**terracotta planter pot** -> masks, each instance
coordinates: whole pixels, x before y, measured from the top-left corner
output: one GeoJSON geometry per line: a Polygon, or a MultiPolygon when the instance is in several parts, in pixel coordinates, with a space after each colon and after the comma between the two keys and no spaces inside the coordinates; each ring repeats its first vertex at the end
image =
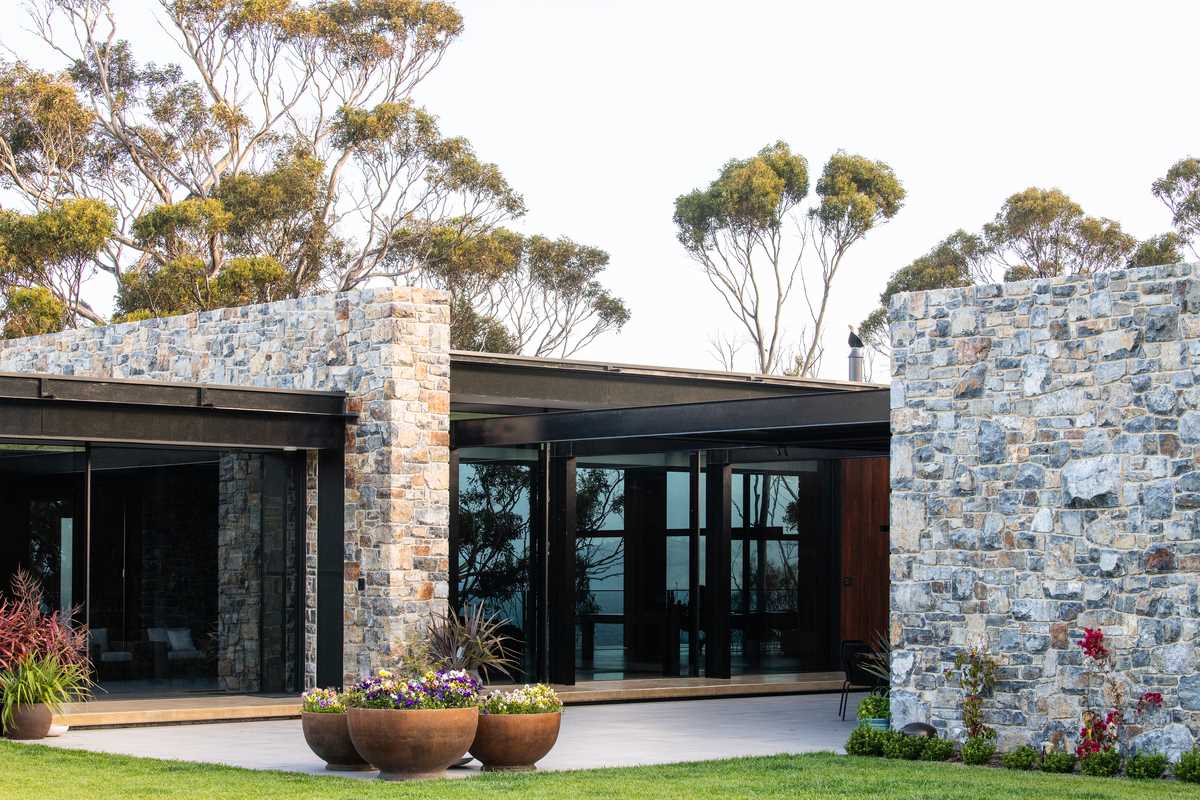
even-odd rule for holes
{"type": "Polygon", "coordinates": [[[359,771],[372,769],[371,764],[361,757],[354,746],[349,733],[347,713],[324,713],[302,712],[302,727],[306,742],[312,751],[325,762],[327,770],[340,771],[359,771]]]}
{"type": "Polygon", "coordinates": [[[10,739],[25,740],[33,740],[46,738],[52,723],[52,713],[49,707],[44,704],[33,704],[16,706],[11,723],[5,730],[5,736],[10,739]]]}
{"type": "Polygon", "coordinates": [[[526,771],[536,769],[535,763],[543,758],[555,745],[560,731],[561,712],[534,714],[480,714],[478,729],[469,752],[483,764],[484,771],[526,771]]]}
{"type": "Polygon", "coordinates": [[[355,748],[361,756],[380,770],[380,778],[386,780],[401,780],[443,776],[446,770],[466,753],[474,738],[479,718],[478,708],[473,707],[460,709],[418,710],[361,709],[353,708],[348,711],[349,732],[355,748]]]}

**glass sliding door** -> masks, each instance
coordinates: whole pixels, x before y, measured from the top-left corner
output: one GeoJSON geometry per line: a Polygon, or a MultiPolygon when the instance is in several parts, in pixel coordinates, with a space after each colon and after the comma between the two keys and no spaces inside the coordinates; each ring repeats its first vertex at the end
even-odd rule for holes
{"type": "Polygon", "coordinates": [[[591,679],[603,679],[623,676],[633,666],[627,661],[626,592],[626,561],[627,543],[625,527],[626,488],[624,468],[593,465],[576,467],[576,673],[591,679]]]}
{"type": "MultiPolygon", "coordinates": [[[[576,674],[578,680],[613,680],[641,677],[689,675],[692,656],[701,654],[704,634],[699,623],[701,592],[692,590],[692,506],[689,452],[673,452],[580,458],[576,471],[576,674]]],[[[703,583],[703,542],[697,537],[697,566],[703,583]]]]}
{"type": "Polygon", "coordinates": [[[731,604],[731,664],[734,673],[780,672],[822,670],[829,667],[831,648],[829,639],[834,610],[830,577],[833,573],[832,527],[829,515],[829,473],[819,461],[736,466],[732,481],[731,604]]]}
{"type": "MultiPolygon", "coordinates": [[[[459,456],[458,479],[458,527],[456,552],[450,555],[456,560],[457,576],[456,597],[460,612],[480,604],[488,614],[499,615],[505,622],[504,630],[519,666],[511,678],[520,682],[531,678],[534,668],[532,641],[534,610],[531,606],[531,509],[536,453],[522,450],[507,451],[482,449],[478,451],[462,451],[459,456]]],[[[504,681],[505,675],[489,675],[491,681],[504,681]]]]}
{"type": "Polygon", "coordinates": [[[39,445],[0,444],[0,511],[9,523],[0,541],[0,578],[6,585],[19,568],[30,572],[41,584],[47,610],[81,608],[77,618],[89,624],[89,649],[103,697],[208,692],[298,692],[302,687],[301,641],[304,616],[304,454],[262,451],[39,445]]]}
{"type": "Polygon", "coordinates": [[[7,592],[12,578],[20,570],[27,572],[41,585],[45,610],[68,612],[80,605],[79,622],[84,616],[82,605],[86,590],[84,522],[83,508],[86,455],[83,447],[69,444],[0,443],[0,518],[5,521],[0,537],[0,590],[7,592]]]}
{"type": "Polygon", "coordinates": [[[109,693],[220,692],[296,692],[302,688],[298,638],[304,612],[300,574],[304,514],[301,457],[290,454],[246,451],[115,447],[92,448],[93,498],[90,611],[92,646],[101,684],[109,693]]]}

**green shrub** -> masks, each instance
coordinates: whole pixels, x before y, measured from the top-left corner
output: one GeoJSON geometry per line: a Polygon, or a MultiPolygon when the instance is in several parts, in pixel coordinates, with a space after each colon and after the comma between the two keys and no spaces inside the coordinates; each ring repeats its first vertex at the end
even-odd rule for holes
{"type": "Polygon", "coordinates": [[[1191,751],[1183,754],[1178,762],[1173,769],[1173,774],[1181,781],[1193,783],[1200,783],[1200,748],[1196,748],[1191,751]]]}
{"type": "Polygon", "coordinates": [[[1001,756],[1001,763],[1006,768],[1016,770],[1030,770],[1036,768],[1038,761],[1038,754],[1035,748],[1028,745],[1024,745],[1013,751],[1006,753],[1001,756]]]}
{"type": "Polygon", "coordinates": [[[1062,750],[1051,750],[1044,753],[1041,760],[1041,769],[1043,772],[1056,773],[1069,773],[1074,771],[1076,761],[1076,757],[1073,753],[1062,750]]]}
{"type": "Polygon", "coordinates": [[[920,759],[926,761],[946,761],[951,759],[955,753],[955,747],[953,742],[947,739],[943,739],[934,737],[930,737],[924,741],[920,759]]]}
{"type": "Polygon", "coordinates": [[[997,749],[993,738],[985,736],[975,736],[967,739],[961,750],[961,756],[964,763],[972,765],[983,765],[988,763],[997,749]]]}
{"type": "Polygon", "coordinates": [[[1165,755],[1159,754],[1136,754],[1126,762],[1125,771],[1127,777],[1141,779],[1156,779],[1162,777],[1166,769],[1168,761],[1165,755]]]}
{"type": "Polygon", "coordinates": [[[890,715],[890,702],[887,695],[877,694],[870,694],[859,703],[857,711],[857,718],[860,720],[888,718],[890,715]]]}
{"type": "Polygon", "coordinates": [[[1119,773],[1121,766],[1121,757],[1118,751],[1114,749],[1110,749],[1090,753],[1084,756],[1080,762],[1080,769],[1083,774],[1095,777],[1112,777],[1119,773]]]}
{"type": "Polygon", "coordinates": [[[856,727],[849,737],[845,746],[846,751],[849,755],[862,756],[883,756],[884,738],[890,732],[877,730],[864,724],[856,727]]]}
{"type": "Polygon", "coordinates": [[[884,757],[895,759],[916,760],[921,757],[925,746],[925,737],[919,736],[909,736],[896,731],[884,741],[884,757]]]}

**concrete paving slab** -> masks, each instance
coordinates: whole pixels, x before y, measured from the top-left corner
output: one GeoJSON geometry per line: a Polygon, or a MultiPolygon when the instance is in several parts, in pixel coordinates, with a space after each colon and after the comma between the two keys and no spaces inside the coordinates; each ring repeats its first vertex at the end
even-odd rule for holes
{"type": "MultiPolygon", "coordinates": [[[[561,770],[643,765],[737,757],[820,751],[840,751],[854,724],[851,713],[845,722],[837,718],[838,694],[821,694],[568,707],[557,746],[539,765],[540,769],[561,770]]],[[[73,731],[41,743],[60,748],[220,764],[255,769],[370,778],[376,773],[329,773],[306,746],[298,720],[258,721],[73,731]]],[[[478,774],[477,761],[467,768],[450,771],[454,777],[478,774]]],[[[861,694],[850,699],[852,713],[861,694]]]]}

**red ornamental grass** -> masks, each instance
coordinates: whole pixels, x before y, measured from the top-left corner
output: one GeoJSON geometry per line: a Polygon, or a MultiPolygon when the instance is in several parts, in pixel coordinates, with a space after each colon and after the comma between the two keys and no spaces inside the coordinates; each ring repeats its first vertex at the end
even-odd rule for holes
{"type": "Polygon", "coordinates": [[[1096,661],[1100,661],[1106,658],[1110,653],[1104,644],[1104,634],[1102,630],[1098,629],[1084,628],[1084,638],[1078,643],[1088,657],[1096,661]]]}
{"type": "Polygon", "coordinates": [[[0,672],[12,668],[23,658],[30,655],[44,656],[55,655],[63,662],[89,666],[87,650],[87,632],[85,626],[74,626],[57,611],[47,614],[42,611],[42,593],[39,584],[28,572],[19,569],[13,580],[10,596],[0,599],[0,672]]]}

